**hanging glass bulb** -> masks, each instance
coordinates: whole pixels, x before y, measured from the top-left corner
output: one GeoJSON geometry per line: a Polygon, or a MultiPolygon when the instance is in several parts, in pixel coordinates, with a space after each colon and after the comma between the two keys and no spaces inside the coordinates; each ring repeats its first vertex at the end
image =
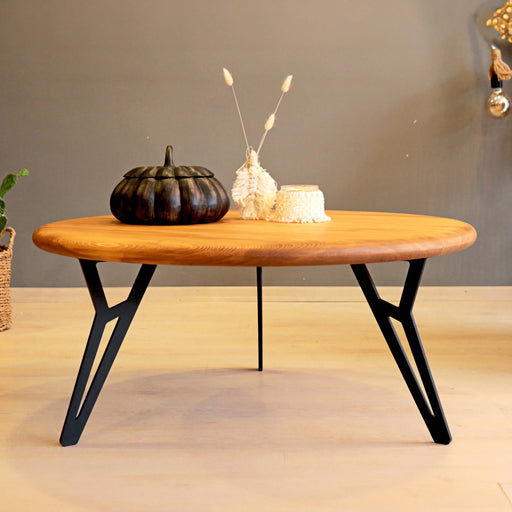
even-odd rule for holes
{"type": "Polygon", "coordinates": [[[508,115],[510,111],[511,99],[502,89],[502,81],[498,80],[497,74],[493,74],[491,78],[491,92],[487,100],[486,109],[490,116],[497,119],[502,118],[508,115]]]}

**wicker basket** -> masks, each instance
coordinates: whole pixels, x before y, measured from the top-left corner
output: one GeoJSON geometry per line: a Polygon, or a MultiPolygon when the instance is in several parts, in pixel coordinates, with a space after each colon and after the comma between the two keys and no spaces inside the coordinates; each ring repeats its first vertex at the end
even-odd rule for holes
{"type": "Polygon", "coordinates": [[[0,332],[10,328],[12,324],[12,308],[10,292],[11,265],[12,257],[12,251],[15,235],[15,231],[13,228],[7,227],[0,234],[0,239],[7,233],[11,234],[8,246],[0,244],[0,332]]]}

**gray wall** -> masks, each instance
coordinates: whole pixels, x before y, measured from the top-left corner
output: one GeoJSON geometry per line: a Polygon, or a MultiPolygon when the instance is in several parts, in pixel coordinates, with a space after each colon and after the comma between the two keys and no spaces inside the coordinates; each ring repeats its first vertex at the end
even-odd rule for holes
{"type": "MultiPolygon", "coordinates": [[[[31,232],[41,224],[65,218],[107,214],[110,193],[125,171],[138,165],[161,164],[166,144],[174,144],[177,163],[205,165],[229,188],[244,157],[244,143],[230,92],[222,80],[223,65],[232,71],[251,142],[257,144],[266,118],[274,107],[283,77],[293,72],[295,84],[282,105],[276,126],[266,139],[261,162],[280,183],[318,183],[324,191],[327,208],[409,212],[454,217],[473,223],[480,235],[476,245],[462,253],[433,259],[427,267],[425,285],[512,285],[512,166],[512,117],[498,121],[486,117],[483,107],[490,88],[486,75],[490,62],[489,35],[483,28],[485,16],[502,3],[477,0],[260,0],[252,2],[229,0],[87,0],[1,0],[0,5],[0,168],[4,174],[27,166],[32,173],[7,195],[10,222],[17,230],[13,275],[13,286],[75,286],[84,284],[76,261],[39,251],[31,242],[31,232]]],[[[161,267],[153,283],[163,285],[232,284],[249,285],[255,280],[252,269],[220,269],[161,267]]],[[[267,269],[265,284],[356,284],[348,269],[328,268],[267,269]]],[[[396,284],[403,275],[402,264],[387,264],[375,269],[381,284],[396,284]]],[[[126,285],[125,268],[109,265],[104,277],[108,285],[126,285]]],[[[512,63],[512,45],[506,45],[503,56],[512,63]]]]}

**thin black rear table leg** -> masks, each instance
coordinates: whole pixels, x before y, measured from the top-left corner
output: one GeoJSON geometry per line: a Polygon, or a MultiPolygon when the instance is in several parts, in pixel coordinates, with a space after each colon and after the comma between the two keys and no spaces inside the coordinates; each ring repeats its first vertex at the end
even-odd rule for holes
{"type": "Polygon", "coordinates": [[[263,322],[262,317],[263,313],[262,296],[262,267],[257,267],[257,297],[258,319],[258,371],[263,371],[263,322]]]}

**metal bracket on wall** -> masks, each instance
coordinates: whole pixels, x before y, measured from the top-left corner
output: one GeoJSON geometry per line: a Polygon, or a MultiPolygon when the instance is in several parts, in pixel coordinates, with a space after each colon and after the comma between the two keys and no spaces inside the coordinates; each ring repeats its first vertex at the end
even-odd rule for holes
{"type": "Polygon", "coordinates": [[[61,445],[66,446],[76,444],[79,440],[120,347],[156,268],[156,265],[142,265],[127,299],[117,305],[109,307],[98,272],[97,261],[79,260],[95,310],[95,315],[65,420],[60,439],[61,445]],[[117,318],[117,322],[112,333],[87,392],[86,388],[102,337],[107,323],[117,318]]]}
{"type": "Polygon", "coordinates": [[[412,310],[420,283],[426,259],[409,261],[409,267],[400,301],[398,307],[381,299],[368,270],[365,264],[351,265],[353,271],[388,345],[417,406],[434,441],[440,444],[450,444],[451,436],[427,360],[412,313],[412,310]],[[401,323],[426,394],[422,390],[390,318],[392,318],[401,323]]]}

